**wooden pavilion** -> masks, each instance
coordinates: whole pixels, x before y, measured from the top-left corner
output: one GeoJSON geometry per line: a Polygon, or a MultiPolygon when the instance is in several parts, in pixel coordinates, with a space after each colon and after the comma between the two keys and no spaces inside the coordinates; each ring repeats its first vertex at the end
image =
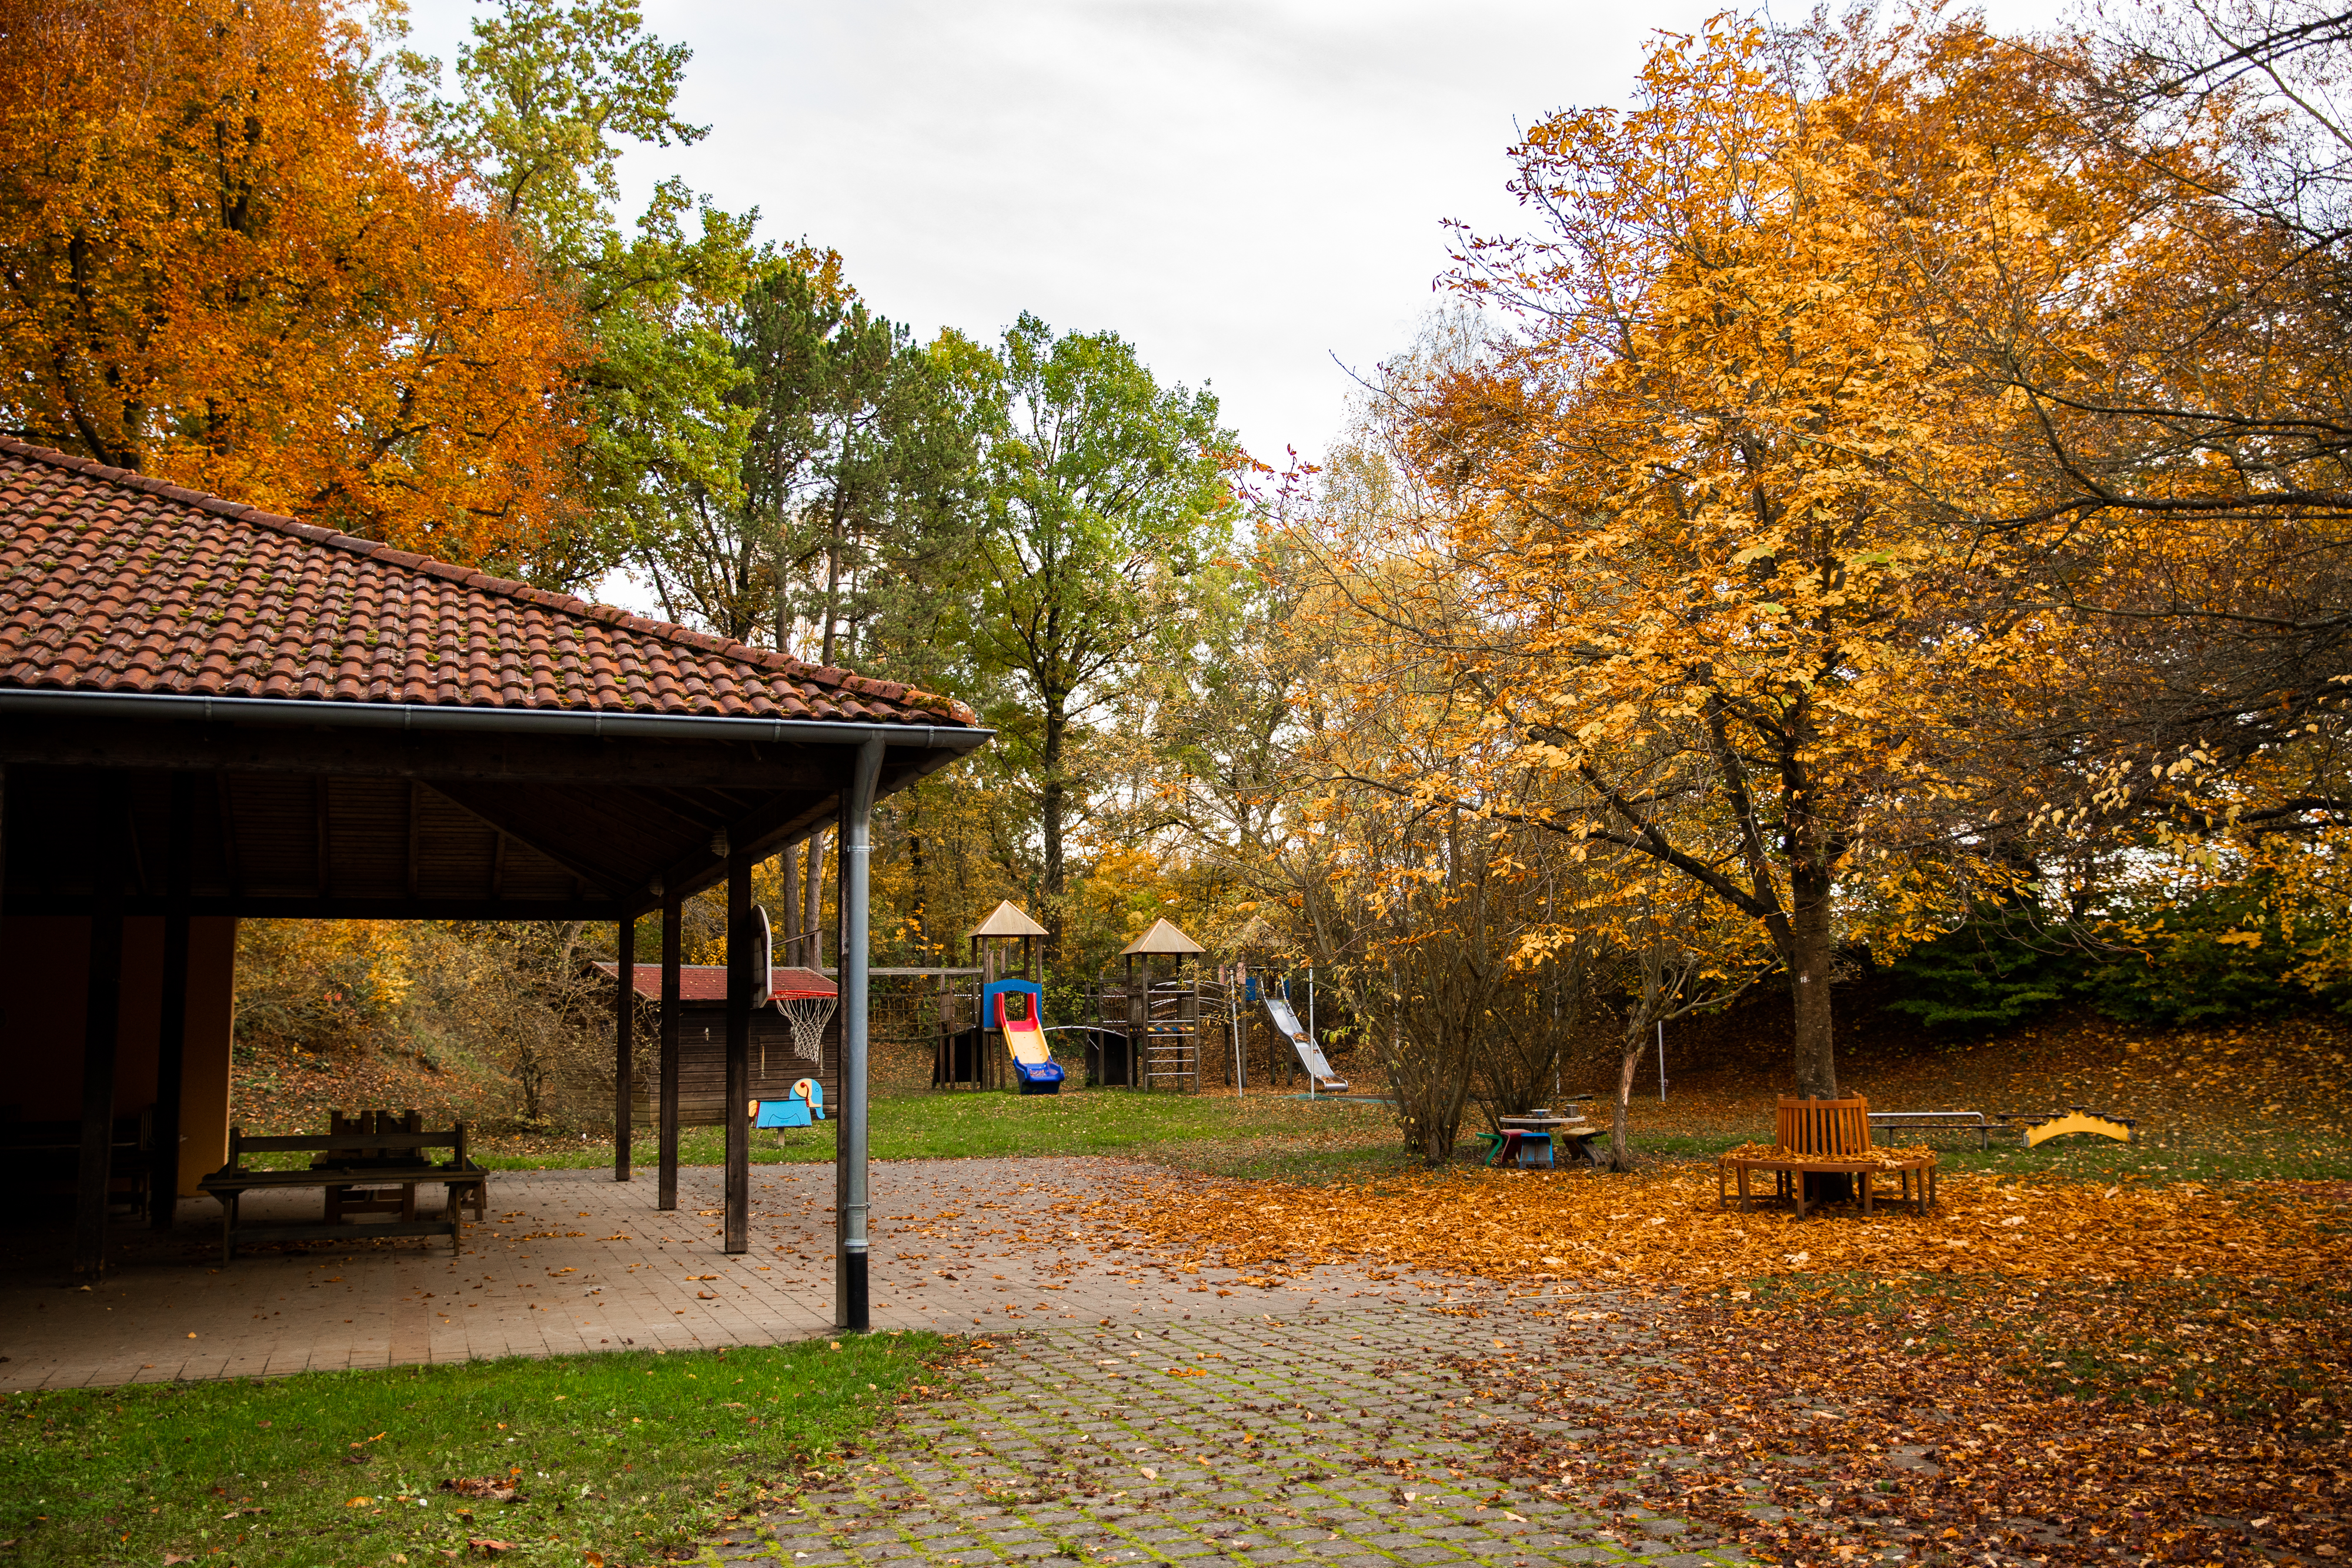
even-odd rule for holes
{"type": "MultiPolygon", "coordinates": [[[[243,916],[612,920],[621,924],[621,999],[633,994],[635,921],[661,918],[663,1071],[676,1081],[680,900],[724,883],[732,934],[749,931],[752,864],[837,822],[843,919],[837,1304],[843,1326],[864,1327],[866,874],[871,803],[989,738],[961,703],[523,586],[38,447],[0,439],[0,1114],[79,1121],[73,1264],[85,1274],[102,1270],[116,1117],[152,1115],[153,1223],[226,1155],[233,925],[243,916]]],[[[726,1068],[732,1103],[743,1103],[754,944],[730,940],[726,1068]]],[[[725,1247],[748,1248],[749,1127],[728,1121],[725,1247]]],[[[615,1179],[630,1180],[627,1127],[634,1009],[617,1006],[615,1179]]],[[[675,1206],[676,1124],[664,1118],[659,1201],[675,1206]]]]}

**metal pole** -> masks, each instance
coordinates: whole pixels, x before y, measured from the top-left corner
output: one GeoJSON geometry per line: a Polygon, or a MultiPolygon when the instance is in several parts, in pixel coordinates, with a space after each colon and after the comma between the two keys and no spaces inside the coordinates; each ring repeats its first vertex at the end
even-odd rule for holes
{"type": "Polygon", "coordinates": [[[1657,1041],[1659,1073],[1659,1099],[1662,1105],[1666,1101],[1665,1056],[1663,1019],[1657,1023],[1657,1041]]]}
{"type": "Polygon", "coordinates": [[[869,865],[871,857],[871,812],[883,757],[883,741],[878,735],[859,747],[844,790],[838,836],[840,859],[837,886],[841,921],[838,976],[841,1040],[840,1101],[836,1174],[835,1323],[845,1332],[866,1332],[870,1326],[868,1283],[869,1254],[868,1083],[869,865]]]}

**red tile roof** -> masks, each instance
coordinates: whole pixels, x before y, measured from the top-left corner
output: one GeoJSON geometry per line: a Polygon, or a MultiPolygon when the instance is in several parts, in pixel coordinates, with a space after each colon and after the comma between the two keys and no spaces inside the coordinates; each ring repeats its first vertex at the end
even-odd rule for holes
{"type": "Polygon", "coordinates": [[[960,702],[539,590],[36,446],[0,437],[0,687],[953,726],[973,725],[974,715],[960,702]]]}
{"type": "MultiPolygon", "coordinates": [[[[679,990],[681,1002],[724,1003],[729,969],[724,966],[679,966],[679,990]]],[[[780,967],[772,970],[772,993],[778,994],[806,992],[837,996],[837,982],[817,971],[801,967],[780,967]]],[[[633,988],[641,996],[658,1001],[661,991],[661,970],[658,964],[641,962],[633,967],[633,988]]],[[[598,961],[593,967],[607,978],[617,975],[616,964],[598,961]]]]}

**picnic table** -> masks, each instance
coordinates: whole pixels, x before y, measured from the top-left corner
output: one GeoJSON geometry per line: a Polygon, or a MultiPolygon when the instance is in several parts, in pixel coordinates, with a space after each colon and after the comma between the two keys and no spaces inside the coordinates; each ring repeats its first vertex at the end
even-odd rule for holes
{"type": "Polygon", "coordinates": [[[228,1162],[197,1184],[222,1204],[223,1261],[232,1260],[238,1240],[289,1240],[446,1235],[457,1249],[464,1209],[470,1208],[478,1219],[487,1216],[487,1172],[467,1155],[467,1128],[461,1121],[446,1132],[422,1131],[417,1112],[399,1118],[386,1112],[334,1117],[332,1132],[322,1135],[248,1136],[240,1126],[231,1128],[228,1162]],[[323,1217],[320,1223],[240,1224],[239,1202],[247,1192],[315,1187],[323,1190],[323,1217]],[[315,1156],[307,1169],[255,1169],[245,1166],[247,1155],[264,1153],[310,1153],[315,1156]],[[437,1218],[418,1214],[417,1187],[436,1184],[446,1188],[445,1203],[437,1218]],[[449,1160],[436,1165],[426,1151],[450,1149],[449,1160]],[[376,1213],[394,1217],[381,1220],[351,1218],[376,1213]]]}
{"type": "Polygon", "coordinates": [[[1555,1115],[1547,1108],[1539,1108],[1524,1114],[1497,1117],[1503,1141],[1487,1163],[1497,1166],[1508,1163],[1530,1134],[1539,1136],[1556,1149],[1564,1143],[1575,1157],[1595,1166],[1600,1162],[1591,1145],[1604,1132],[1580,1115],[1555,1115]]]}

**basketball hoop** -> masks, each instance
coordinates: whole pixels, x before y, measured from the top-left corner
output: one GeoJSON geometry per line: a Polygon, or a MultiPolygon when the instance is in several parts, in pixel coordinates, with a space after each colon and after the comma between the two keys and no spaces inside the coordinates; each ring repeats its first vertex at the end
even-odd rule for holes
{"type": "Polygon", "coordinates": [[[803,1060],[823,1066],[823,1033],[834,1012],[838,998],[834,993],[781,992],[774,998],[774,1005],[789,1023],[794,1053],[803,1060]]]}

